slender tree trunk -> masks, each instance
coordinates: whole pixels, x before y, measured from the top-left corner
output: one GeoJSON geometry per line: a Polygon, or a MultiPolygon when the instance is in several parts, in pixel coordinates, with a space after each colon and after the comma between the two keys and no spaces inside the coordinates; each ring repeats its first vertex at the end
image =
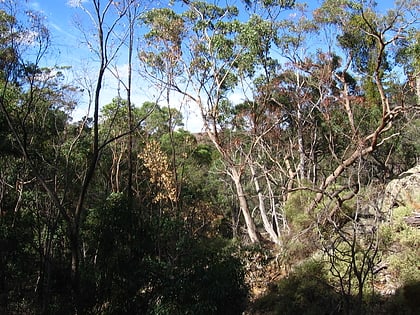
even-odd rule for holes
{"type": "Polygon", "coordinates": [[[104,75],[108,65],[107,63],[106,46],[103,29],[103,21],[100,12],[99,1],[94,0],[95,10],[98,20],[98,40],[100,63],[97,78],[94,97],[93,126],[93,134],[92,149],[88,161],[88,166],[83,181],[77,203],[70,226],[70,230],[71,264],[71,276],[72,286],[76,305],[76,309],[79,305],[80,299],[80,251],[80,224],[86,197],[89,187],[94,175],[99,157],[99,117],[100,97],[104,75]]]}
{"type": "Polygon", "coordinates": [[[242,184],[240,180],[240,173],[232,166],[230,170],[232,179],[234,182],[241,211],[244,217],[247,228],[248,235],[252,243],[259,243],[259,238],[257,233],[255,224],[252,218],[245,195],[242,184]]]}
{"type": "Polygon", "coordinates": [[[305,159],[306,161],[303,134],[302,129],[303,129],[302,108],[301,110],[302,105],[298,102],[297,119],[297,128],[298,142],[299,162],[298,169],[299,181],[303,180],[306,176],[306,170],[305,159]]]}
{"type": "Polygon", "coordinates": [[[78,222],[74,221],[69,228],[69,236],[71,255],[71,282],[73,293],[74,302],[77,308],[80,304],[80,249],[79,238],[80,228],[78,222]]]}
{"type": "Polygon", "coordinates": [[[129,210],[131,211],[133,204],[133,133],[133,118],[131,100],[132,74],[132,58],[133,54],[134,32],[134,22],[131,8],[127,9],[129,24],[128,62],[128,71],[127,94],[128,120],[129,129],[128,142],[128,173],[127,190],[128,202],[129,210]]]}
{"type": "Polygon", "coordinates": [[[258,178],[255,171],[254,167],[250,162],[250,168],[252,176],[252,177],[257,194],[259,202],[259,207],[260,213],[262,218],[265,231],[269,234],[270,237],[273,242],[278,244],[279,243],[279,239],[273,227],[268,218],[265,205],[264,197],[262,193],[258,178]]]}

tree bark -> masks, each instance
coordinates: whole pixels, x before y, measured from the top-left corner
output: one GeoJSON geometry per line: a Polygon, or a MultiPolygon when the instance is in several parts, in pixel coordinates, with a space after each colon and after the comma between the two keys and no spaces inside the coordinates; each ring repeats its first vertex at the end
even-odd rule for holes
{"type": "Polygon", "coordinates": [[[257,194],[259,202],[259,207],[260,213],[262,218],[265,231],[269,234],[271,240],[275,243],[279,244],[279,239],[273,227],[268,218],[265,205],[264,199],[258,179],[253,165],[250,162],[250,169],[252,176],[252,177],[257,194]]]}
{"type": "Polygon", "coordinates": [[[230,170],[230,174],[234,182],[241,211],[244,217],[247,228],[248,235],[252,243],[259,243],[260,240],[257,233],[256,227],[251,215],[240,178],[241,178],[240,173],[233,166],[230,170]]]}

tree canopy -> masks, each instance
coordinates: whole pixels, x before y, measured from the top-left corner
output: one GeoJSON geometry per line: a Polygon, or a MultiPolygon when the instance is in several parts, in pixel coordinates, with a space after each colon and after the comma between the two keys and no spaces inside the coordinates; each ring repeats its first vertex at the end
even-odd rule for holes
{"type": "Polygon", "coordinates": [[[419,163],[420,91],[419,1],[411,0],[396,1],[390,7],[373,1],[326,0],[318,5],[289,1],[238,1],[230,4],[217,1],[172,1],[152,5],[138,0],[104,0],[68,1],[69,9],[80,16],[75,21],[80,57],[90,61],[89,70],[81,59],[70,67],[57,49],[62,39],[53,37],[46,18],[21,1],[3,0],[0,5],[0,314],[243,314],[312,314],[324,311],[333,314],[399,313],[415,314],[420,306],[411,298],[420,292],[418,214],[420,195],[409,190],[389,204],[384,202],[385,187],[392,179],[413,178],[419,163]],[[188,130],[189,113],[199,117],[200,132],[188,130]],[[147,91],[148,98],[138,96],[147,91]]]}

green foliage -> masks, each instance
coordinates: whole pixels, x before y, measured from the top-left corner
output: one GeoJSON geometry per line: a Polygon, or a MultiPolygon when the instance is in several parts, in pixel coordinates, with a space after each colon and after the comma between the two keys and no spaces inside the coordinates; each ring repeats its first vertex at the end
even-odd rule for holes
{"type": "Polygon", "coordinates": [[[146,221],[140,216],[141,212],[129,211],[123,194],[111,194],[103,206],[89,211],[86,221],[85,233],[87,258],[84,269],[85,288],[90,290],[90,301],[86,301],[86,307],[100,310],[104,314],[130,314],[138,312],[146,314],[241,314],[244,306],[247,291],[244,282],[244,276],[240,260],[233,256],[233,250],[225,240],[220,239],[194,238],[185,228],[183,224],[167,216],[156,217],[146,221]]]}
{"type": "Polygon", "coordinates": [[[406,41],[405,45],[401,46],[398,51],[396,57],[397,61],[404,67],[409,75],[413,75],[417,71],[419,71],[420,67],[420,33],[418,29],[410,30],[409,35],[404,40],[406,41]]]}
{"type": "Polygon", "coordinates": [[[198,144],[196,148],[193,153],[193,156],[196,162],[200,165],[209,165],[212,161],[212,149],[209,145],[203,144],[198,144]]]}
{"type": "Polygon", "coordinates": [[[244,306],[247,291],[244,282],[244,276],[239,259],[232,257],[231,251],[223,240],[200,240],[182,239],[177,245],[178,260],[175,266],[166,264],[164,272],[166,281],[161,281],[162,285],[159,289],[161,295],[149,312],[151,314],[241,314],[244,306]]]}
{"type": "Polygon", "coordinates": [[[394,209],[393,208],[392,221],[381,226],[381,238],[386,246],[383,250],[386,256],[386,261],[389,262],[391,271],[396,274],[400,284],[408,283],[414,281],[420,281],[420,271],[418,267],[420,264],[420,254],[419,250],[420,246],[420,231],[418,228],[407,225],[405,218],[413,214],[412,208],[400,206],[394,209]]]}
{"type": "Polygon", "coordinates": [[[182,17],[178,15],[172,10],[168,8],[161,8],[149,11],[144,14],[141,19],[143,23],[151,25],[152,27],[151,31],[145,35],[145,38],[152,42],[156,40],[163,40],[169,43],[179,43],[182,36],[183,30],[183,22],[182,17]]]}
{"type": "Polygon", "coordinates": [[[273,71],[277,65],[277,62],[271,57],[269,53],[273,43],[276,41],[276,29],[271,21],[263,20],[263,18],[257,15],[253,15],[248,21],[240,26],[240,31],[238,35],[237,42],[244,47],[244,52],[239,57],[237,63],[238,70],[241,75],[249,75],[251,78],[257,70],[257,65],[262,65],[266,71],[273,71]]]}
{"type": "Polygon", "coordinates": [[[418,247],[410,248],[404,247],[397,253],[391,254],[387,259],[389,262],[391,270],[395,273],[400,284],[409,283],[415,281],[420,281],[420,272],[417,266],[418,266],[420,262],[419,253],[418,247]]]}
{"type": "MultiPolygon", "coordinates": [[[[291,8],[295,5],[296,1],[292,0],[263,0],[261,4],[265,7],[269,7],[267,8],[274,7],[278,7],[286,9],[290,9],[291,8]]],[[[257,5],[257,3],[253,3],[253,1],[249,0],[243,0],[247,7],[252,8],[253,5],[257,5]]]]}
{"type": "Polygon", "coordinates": [[[158,73],[172,75],[177,73],[177,66],[182,50],[182,40],[185,35],[185,27],[183,18],[171,9],[167,8],[161,8],[148,11],[143,14],[141,18],[141,22],[149,27],[149,31],[144,36],[148,43],[149,47],[148,51],[142,51],[140,55],[142,59],[158,73]]]}
{"type": "Polygon", "coordinates": [[[290,276],[281,280],[264,296],[257,300],[254,307],[259,310],[263,310],[268,311],[272,314],[286,315],[291,314],[342,314],[340,307],[340,297],[328,283],[326,276],[327,272],[322,263],[316,260],[308,260],[297,266],[290,276]]]}
{"type": "MultiPolygon", "coordinates": [[[[313,21],[306,18],[305,5],[288,21],[282,20],[281,11],[292,7],[296,1],[244,1],[250,10],[245,12],[241,6],[219,5],[203,1],[183,1],[183,5],[145,10],[140,19],[141,27],[147,26],[139,57],[150,79],[167,92],[167,108],[151,101],[129,109],[125,100],[116,98],[102,108],[100,121],[89,120],[72,124],[68,118],[76,104],[73,98],[76,88],[66,85],[61,67],[41,68],[41,57],[48,51],[49,35],[38,15],[28,12],[29,23],[13,15],[16,1],[0,1],[0,242],[11,248],[0,253],[0,297],[0,313],[12,313],[75,314],[117,314],[242,314],[247,297],[242,260],[248,259],[226,239],[237,235],[242,223],[235,194],[226,177],[229,171],[239,171],[250,210],[257,204],[255,194],[262,194],[269,216],[277,211],[278,223],[284,223],[281,232],[283,263],[298,264],[289,278],[281,280],[255,306],[282,314],[342,313],[345,296],[338,294],[337,274],[346,275],[360,268],[368,244],[376,245],[365,234],[352,245],[350,236],[361,230],[339,229],[352,218],[361,199],[346,202],[331,219],[337,220],[337,227],[320,226],[320,205],[310,212],[315,193],[309,190],[289,191],[295,180],[308,187],[318,186],[327,196],[344,197],[357,174],[357,183],[362,186],[373,178],[385,179],[418,162],[419,150],[419,119],[407,109],[416,106],[413,79],[419,68],[418,29],[405,30],[406,17],[396,9],[385,16],[378,15],[372,2],[341,0],[328,0],[315,12],[313,21]],[[174,106],[173,92],[180,92],[185,98],[199,106],[221,150],[181,129],[183,116],[174,106]],[[144,135],[159,142],[158,149],[150,154],[151,161],[170,156],[170,162],[158,175],[174,175],[173,200],[152,198],[164,192],[165,186],[150,183],[144,159],[133,160],[144,143],[144,135]],[[321,229],[330,242],[342,237],[334,246],[336,259],[324,264],[314,260],[303,261],[317,250],[321,229]],[[369,146],[373,138],[368,136],[374,130],[378,131],[380,145],[369,157],[361,155],[357,167],[342,164],[347,157],[369,146]],[[373,78],[382,81],[390,108],[402,110],[383,118],[377,82],[373,78]],[[81,260],[81,287],[70,287],[72,256],[81,260]],[[128,110],[134,123],[140,125],[129,143],[120,135],[128,133],[128,110]],[[340,164],[346,169],[333,185],[321,186],[340,164]],[[262,186],[254,192],[249,167],[253,162],[262,186]],[[387,74],[395,52],[401,66],[396,77],[387,74]],[[236,106],[228,97],[240,93],[249,100],[236,106]],[[313,44],[321,33],[327,37],[317,52],[313,44]],[[120,193],[128,177],[133,180],[130,192],[120,193]],[[392,48],[381,52],[379,39],[387,41],[392,48]],[[36,35],[32,44],[23,40],[27,34],[36,35]],[[304,172],[298,173],[298,159],[302,159],[304,172]],[[276,47],[287,60],[277,57],[276,47]],[[347,67],[344,55],[352,56],[347,67]],[[335,279],[326,269],[335,270],[335,279]],[[349,116],[355,119],[353,131],[349,116]],[[99,130],[99,143],[93,138],[99,130]],[[91,157],[95,146],[101,148],[91,157]],[[289,197],[283,208],[286,193],[289,197]]],[[[419,269],[419,230],[408,226],[404,219],[412,209],[401,207],[395,209],[391,222],[381,225],[381,255],[389,270],[404,286],[395,297],[395,305],[402,305],[418,293],[419,269]]],[[[262,226],[258,211],[251,211],[258,230],[262,226]]],[[[415,2],[403,1],[401,7],[414,8],[415,2]]],[[[110,1],[110,11],[123,5],[110,1]]],[[[113,52],[122,52],[117,42],[113,42],[113,52]]],[[[110,67],[114,55],[104,59],[110,67]]]]}
{"type": "Polygon", "coordinates": [[[316,193],[306,190],[300,190],[290,194],[284,208],[284,211],[288,221],[292,225],[298,230],[301,230],[308,226],[312,221],[313,215],[308,212],[309,207],[316,193]]]}
{"type": "Polygon", "coordinates": [[[157,104],[152,102],[143,103],[138,112],[139,119],[141,117],[142,121],[141,126],[148,135],[155,136],[158,138],[166,134],[166,137],[169,137],[169,133],[173,131],[177,128],[184,126],[182,120],[183,118],[182,113],[178,110],[174,108],[170,108],[163,106],[157,104]]]}

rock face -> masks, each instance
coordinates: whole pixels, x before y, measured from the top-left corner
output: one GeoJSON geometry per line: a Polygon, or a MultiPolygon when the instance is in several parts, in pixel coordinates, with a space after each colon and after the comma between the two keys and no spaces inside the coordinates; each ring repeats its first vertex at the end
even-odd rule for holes
{"type": "Polygon", "coordinates": [[[396,207],[403,206],[413,210],[413,215],[407,218],[407,223],[417,226],[420,226],[420,165],[418,165],[401,174],[387,185],[382,204],[382,213],[388,217],[392,216],[392,209],[396,207]]]}

